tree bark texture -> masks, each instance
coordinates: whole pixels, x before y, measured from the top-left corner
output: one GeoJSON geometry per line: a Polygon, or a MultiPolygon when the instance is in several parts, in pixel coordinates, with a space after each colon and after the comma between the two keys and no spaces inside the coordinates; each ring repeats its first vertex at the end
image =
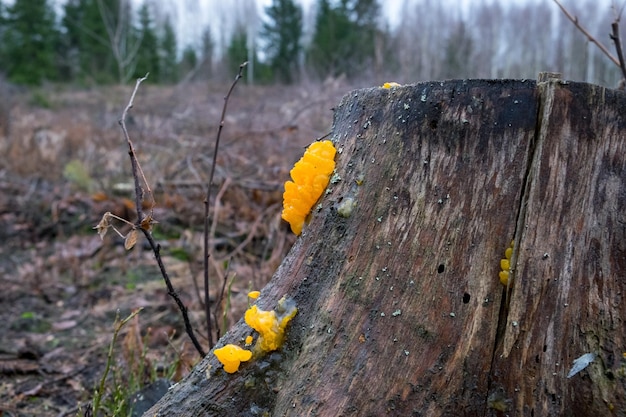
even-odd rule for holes
{"type": "MultiPolygon", "coordinates": [[[[258,307],[271,310],[284,294],[294,299],[299,310],[288,329],[285,345],[278,351],[244,364],[236,374],[226,374],[212,353],[145,415],[154,416],[469,416],[626,415],[626,301],[626,96],[620,92],[586,84],[554,80],[538,83],[528,80],[459,80],[353,91],[336,107],[332,138],[338,151],[335,177],[297,242],[259,298],[258,307]],[[511,241],[515,241],[509,289],[499,283],[500,260],[511,241]],[[571,378],[566,378],[574,360],[587,352],[597,355],[589,365],[571,378]]],[[[242,320],[218,342],[241,344],[251,330],[242,320]]]]}

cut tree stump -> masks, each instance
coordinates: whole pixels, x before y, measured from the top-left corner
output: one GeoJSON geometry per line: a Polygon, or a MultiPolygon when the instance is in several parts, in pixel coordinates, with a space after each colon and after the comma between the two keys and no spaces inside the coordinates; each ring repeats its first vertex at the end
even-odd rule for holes
{"type": "MultiPolygon", "coordinates": [[[[297,242],[259,298],[258,306],[269,311],[284,294],[294,299],[299,312],[289,325],[285,344],[279,351],[243,364],[237,373],[227,375],[212,353],[145,415],[150,416],[553,416],[626,415],[626,97],[624,93],[592,85],[551,79],[543,83],[527,80],[465,80],[423,83],[387,89],[373,88],[350,92],[336,109],[332,139],[337,149],[336,182],[331,183],[297,242]],[[509,290],[499,283],[500,260],[511,241],[515,241],[509,290]],[[574,360],[590,352],[596,358],[573,377],[567,378],[574,360]]],[[[241,344],[251,330],[242,320],[219,341],[218,348],[227,343],[241,344]]]]}

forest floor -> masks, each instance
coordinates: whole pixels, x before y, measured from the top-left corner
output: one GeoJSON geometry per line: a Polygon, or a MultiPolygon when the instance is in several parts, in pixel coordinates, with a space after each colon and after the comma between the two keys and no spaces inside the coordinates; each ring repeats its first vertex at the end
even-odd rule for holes
{"type": "MultiPolygon", "coordinates": [[[[96,387],[104,373],[116,318],[123,319],[140,307],[141,312],[124,326],[113,349],[113,365],[105,394],[115,393],[115,384],[141,387],[160,375],[178,381],[201,359],[185,332],[181,315],[165,286],[151,250],[141,236],[135,248],[126,252],[122,238],[110,231],[102,240],[93,228],[107,211],[134,222],[136,216],[128,151],[118,121],[134,86],[121,86],[74,90],[49,87],[29,91],[5,88],[0,109],[0,154],[8,156],[0,160],[0,345],[0,416],[55,416],[82,415],[89,407],[96,387]]],[[[320,85],[285,87],[251,87],[239,83],[230,100],[215,175],[211,216],[217,220],[211,241],[211,301],[216,304],[224,282],[232,284],[224,329],[241,318],[247,304],[247,291],[264,287],[296,239],[280,219],[283,183],[307,144],[331,131],[332,109],[350,88],[339,81],[320,85]]],[[[229,86],[204,83],[165,87],[142,84],[126,123],[144,172],[156,199],[154,236],[162,248],[165,266],[179,295],[188,308],[193,327],[205,350],[209,351],[202,298],[203,203],[223,100],[229,86]]],[[[129,232],[123,223],[115,223],[123,234],[129,232]]]]}

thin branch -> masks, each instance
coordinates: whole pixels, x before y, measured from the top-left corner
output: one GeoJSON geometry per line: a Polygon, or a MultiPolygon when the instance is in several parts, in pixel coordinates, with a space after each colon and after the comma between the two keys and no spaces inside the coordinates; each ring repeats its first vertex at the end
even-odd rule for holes
{"type": "Polygon", "coordinates": [[[137,80],[136,84],[129,101],[121,116],[119,123],[121,127],[126,141],[129,147],[129,154],[131,161],[132,174],[134,178],[137,220],[134,226],[142,231],[150,245],[168,290],[168,294],[174,299],[182,314],[186,331],[198,353],[203,357],[206,355],[202,347],[196,338],[188,316],[187,309],[175,290],[164,265],[160,253],[160,245],[157,244],[151,234],[151,227],[154,222],[152,218],[152,209],[154,205],[154,198],[139,164],[133,144],[129,136],[126,125],[126,118],[128,113],[133,106],[134,100],[140,84],[147,79],[147,75],[137,80]],[[150,214],[146,217],[143,212],[142,204],[144,195],[144,190],[143,186],[145,186],[151,199],[152,205],[150,214]]]}
{"type": "Polygon", "coordinates": [[[235,258],[234,257],[241,253],[246,246],[252,241],[261,222],[266,215],[274,210],[279,207],[280,203],[275,203],[275,204],[268,206],[255,220],[247,234],[245,238],[242,242],[223,258],[219,261],[235,258]]]}
{"type": "MultiPolygon", "coordinates": [[[[221,329],[218,323],[218,309],[222,304],[228,279],[228,274],[229,274],[232,261],[229,261],[223,277],[223,283],[213,312],[213,316],[216,324],[216,335],[218,340],[221,336],[221,329]]],[[[229,292],[235,277],[234,275],[231,279],[231,285],[229,288],[229,292]]],[[[224,316],[226,312],[226,306],[222,310],[222,315],[224,316]]],[[[225,326],[224,327],[224,331],[226,331],[225,326]]]]}
{"type": "MultiPolygon", "coordinates": [[[[213,210],[213,220],[211,223],[209,234],[210,240],[214,240],[217,227],[217,219],[218,219],[221,206],[220,202],[232,181],[231,177],[226,177],[215,198],[213,210]]],[[[213,246],[209,246],[209,257],[213,256],[213,246]]]]}
{"type": "MultiPolygon", "coordinates": [[[[144,217],[143,212],[142,203],[144,195],[144,190],[140,181],[138,173],[139,169],[134,146],[129,136],[126,125],[126,120],[128,113],[133,106],[135,97],[141,83],[148,78],[149,72],[144,77],[137,79],[136,84],[129,101],[122,114],[121,118],[118,123],[120,124],[126,141],[129,147],[129,154],[131,161],[131,165],[135,188],[135,197],[136,209],[138,217],[138,221],[140,224],[144,217]]],[[[145,177],[143,177],[143,178],[145,182],[145,177]]]]}
{"type": "Polygon", "coordinates": [[[623,79],[626,79],[626,65],[622,48],[619,32],[619,15],[612,24],[612,33],[610,36],[614,43],[615,43],[615,47],[618,55],[619,61],[619,66],[622,72],[623,79]]]}
{"type": "Polygon", "coordinates": [[[204,241],[203,264],[204,268],[205,308],[209,346],[212,350],[213,346],[212,327],[209,294],[209,230],[210,226],[209,215],[210,196],[216,164],[219,144],[221,134],[224,124],[228,101],[237,83],[242,76],[243,69],[247,66],[247,62],[243,62],[239,67],[239,71],[228,92],[224,99],[224,103],[215,143],[213,156],[206,196],[204,203],[205,207],[204,220],[204,241]]]}
{"type": "Polygon", "coordinates": [[[557,0],[553,0],[559,7],[569,20],[573,22],[576,27],[587,37],[589,41],[597,45],[600,50],[612,61],[615,65],[620,66],[620,62],[616,57],[612,55],[606,47],[594,37],[583,27],[578,23],[578,18],[574,16],[557,0]]]}

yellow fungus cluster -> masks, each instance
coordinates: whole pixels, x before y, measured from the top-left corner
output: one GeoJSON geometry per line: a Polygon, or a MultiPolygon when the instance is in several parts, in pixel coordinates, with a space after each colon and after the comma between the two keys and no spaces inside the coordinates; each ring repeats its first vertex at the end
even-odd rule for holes
{"type": "Polygon", "coordinates": [[[509,282],[509,278],[511,266],[511,263],[510,263],[514,245],[514,241],[511,241],[510,245],[505,251],[505,258],[500,260],[500,264],[501,270],[499,274],[499,278],[502,285],[507,286],[509,282]]]}
{"type": "Polygon", "coordinates": [[[232,344],[228,344],[221,348],[214,350],[214,353],[217,358],[223,365],[226,372],[230,373],[234,373],[239,369],[240,363],[250,360],[252,357],[252,352],[248,350],[243,349],[236,345],[232,344]]]}
{"type": "MultiPolygon", "coordinates": [[[[260,309],[255,305],[251,306],[245,313],[245,322],[260,334],[253,349],[255,355],[262,354],[280,349],[284,341],[286,327],[291,319],[297,314],[297,309],[293,300],[283,297],[278,303],[276,310],[266,311],[260,309]]],[[[233,344],[228,344],[223,347],[214,350],[214,354],[222,365],[227,373],[233,373],[237,371],[241,363],[248,361],[252,358],[253,352],[233,344]]],[[[245,345],[250,346],[254,340],[253,335],[248,335],[245,340],[245,345]]],[[[255,298],[259,296],[258,291],[253,291],[248,294],[250,298],[255,298]]]]}
{"type": "Polygon", "coordinates": [[[260,334],[255,348],[255,352],[270,352],[280,348],[284,340],[285,330],[288,323],[297,314],[297,309],[293,301],[289,301],[284,297],[278,302],[278,312],[273,310],[267,311],[261,310],[255,304],[245,312],[245,322],[260,334]]]}
{"type": "Polygon", "coordinates": [[[330,176],[336,166],[334,161],[336,150],[331,141],[315,142],[308,147],[303,156],[294,166],[290,173],[292,180],[285,183],[285,190],[283,196],[283,207],[282,218],[290,224],[292,232],[298,235],[300,234],[306,217],[329,183],[330,176]]]}
{"type": "Polygon", "coordinates": [[[398,83],[394,82],[385,82],[382,87],[382,88],[389,89],[393,87],[398,87],[402,86],[398,83]]]}

